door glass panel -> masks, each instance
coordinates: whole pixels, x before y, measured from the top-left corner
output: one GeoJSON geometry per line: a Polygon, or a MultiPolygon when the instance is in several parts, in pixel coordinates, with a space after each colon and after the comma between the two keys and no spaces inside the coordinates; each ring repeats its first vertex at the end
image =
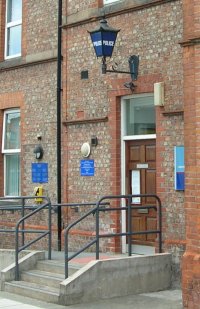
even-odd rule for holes
{"type": "Polygon", "coordinates": [[[136,97],[126,100],[126,134],[124,135],[139,135],[154,134],[156,133],[155,114],[154,100],[153,96],[144,96],[142,97],[136,97]]]}

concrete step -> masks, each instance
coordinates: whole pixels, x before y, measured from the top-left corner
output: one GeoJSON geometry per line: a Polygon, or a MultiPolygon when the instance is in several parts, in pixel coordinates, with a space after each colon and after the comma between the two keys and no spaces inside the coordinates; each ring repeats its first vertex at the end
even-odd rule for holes
{"type": "Polygon", "coordinates": [[[59,304],[59,290],[58,288],[48,287],[34,283],[27,282],[23,281],[11,281],[9,282],[5,282],[5,291],[11,293],[22,295],[28,297],[29,297],[47,302],[59,304]]]}
{"type": "MultiPolygon", "coordinates": [[[[59,303],[60,283],[65,279],[64,270],[64,262],[61,260],[41,260],[37,262],[35,269],[20,272],[20,281],[15,281],[5,282],[5,291],[7,292],[21,295],[26,296],[40,300],[46,301],[50,303],[59,303]]],[[[69,269],[69,273],[70,275],[77,271],[83,265],[79,265],[71,265],[69,269]]]]}
{"type": "MultiPolygon", "coordinates": [[[[47,272],[56,274],[60,274],[64,275],[65,271],[64,262],[59,260],[42,260],[37,262],[36,269],[47,272]]],[[[69,275],[71,275],[79,269],[80,269],[81,266],[79,265],[70,265],[69,270],[69,275]]]]}
{"type": "Polygon", "coordinates": [[[59,285],[65,278],[64,274],[61,274],[43,271],[41,270],[36,269],[27,271],[21,273],[21,280],[23,281],[35,283],[39,285],[49,286],[50,287],[59,288],[59,285]]]}

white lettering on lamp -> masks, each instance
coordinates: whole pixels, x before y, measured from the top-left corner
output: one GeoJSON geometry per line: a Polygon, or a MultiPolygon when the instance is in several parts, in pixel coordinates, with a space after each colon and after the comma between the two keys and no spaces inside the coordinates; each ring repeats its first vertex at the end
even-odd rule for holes
{"type": "MultiPolygon", "coordinates": [[[[114,46],[114,42],[112,41],[108,41],[104,40],[103,43],[103,45],[108,46],[114,46]]],[[[93,42],[93,45],[96,46],[101,46],[102,44],[102,42],[100,41],[97,41],[93,42]]]]}

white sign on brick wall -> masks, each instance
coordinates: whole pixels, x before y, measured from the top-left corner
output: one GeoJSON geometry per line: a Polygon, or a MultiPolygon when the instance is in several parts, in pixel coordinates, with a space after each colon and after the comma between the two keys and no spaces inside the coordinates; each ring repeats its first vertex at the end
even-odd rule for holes
{"type": "Polygon", "coordinates": [[[104,4],[108,4],[116,2],[119,2],[121,0],[104,0],[104,4]]]}

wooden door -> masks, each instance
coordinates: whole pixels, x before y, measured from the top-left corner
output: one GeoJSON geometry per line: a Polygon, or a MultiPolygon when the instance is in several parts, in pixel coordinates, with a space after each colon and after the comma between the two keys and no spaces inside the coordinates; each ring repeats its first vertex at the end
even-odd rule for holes
{"type": "MultiPolygon", "coordinates": [[[[155,140],[141,140],[139,141],[128,141],[126,144],[126,178],[127,194],[156,194],[156,149],[155,140]]],[[[157,227],[157,212],[153,209],[140,209],[136,210],[132,210],[131,220],[132,224],[132,231],[136,231],[155,230],[157,227]]],[[[156,234],[150,234],[146,235],[134,235],[132,238],[132,243],[136,244],[145,245],[154,245],[156,234]]],[[[132,198],[132,205],[156,205],[156,199],[151,197],[145,197],[141,198],[132,198]]]]}

